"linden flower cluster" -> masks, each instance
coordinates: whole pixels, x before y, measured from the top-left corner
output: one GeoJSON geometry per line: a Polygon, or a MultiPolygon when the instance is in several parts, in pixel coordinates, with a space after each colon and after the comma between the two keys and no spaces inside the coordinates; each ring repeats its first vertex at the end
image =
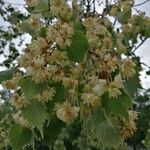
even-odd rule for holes
{"type": "Polygon", "coordinates": [[[6,131],[2,131],[4,130],[0,131],[0,142],[1,140],[4,145],[9,145],[10,143],[10,141],[8,137],[9,135],[9,131],[8,130],[6,131]]]}
{"type": "Polygon", "coordinates": [[[52,13],[53,14],[57,17],[59,17],[63,19],[69,19],[70,18],[72,14],[71,10],[69,6],[66,2],[65,0],[51,0],[50,3],[50,9],[52,13]]]}
{"type": "Polygon", "coordinates": [[[58,118],[63,121],[67,123],[67,122],[71,122],[72,121],[76,118],[77,118],[79,110],[79,107],[75,106],[71,106],[71,104],[70,103],[66,101],[67,102],[65,102],[62,104],[56,104],[55,108],[54,109],[56,112],[58,118]]]}
{"type": "Polygon", "coordinates": [[[130,18],[129,18],[128,22],[123,23],[121,29],[123,31],[122,34],[125,35],[131,35],[136,37],[140,34],[139,33],[143,34],[144,32],[144,35],[149,37],[150,33],[149,32],[150,22],[150,18],[144,15],[146,14],[142,12],[139,12],[139,15],[134,15],[130,18]]]}
{"type": "Polygon", "coordinates": [[[4,145],[9,145],[10,143],[10,141],[8,137],[9,137],[9,132],[8,127],[12,121],[11,117],[10,119],[10,114],[6,113],[7,114],[4,114],[2,119],[0,121],[1,126],[0,129],[0,142],[4,145]],[[3,126],[4,123],[5,126],[3,126]]]}
{"type": "Polygon", "coordinates": [[[37,95],[38,100],[44,103],[49,101],[50,99],[51,101],[55,94],[55,89],[53,88],[49,88],[51,87],[47,88],[46,90],[43,90],[42,94],[37,95]]]}
{"type": "Polygon", "coordinates": [[[61,48],[63,49],[70,45],[70,38],[72,37],[73,33],[73,27],[72,25],[65,22],[59,22],[57,23],[53,26],[49,27],[47,39],[48,39],[48,41],[56,42],[56,45],[57,43],[60,47],[61,48]]]}
{"type": "Polygon", "coordinates": [[[30,16],[27,21],[27,23],[29,23],[33,29],[38,30],[39,30],[41,26],[41,22],[39,18],[41,18],[41,15],[39,14],[34,14],[30,15],[30,16]]]}
{"type": "Polygon", "coordinates": [[[113,6],[110,11],[110,15],[112,16],[116,16],[121,12],[119,11],[126,13],[126,14],[130,13],[132,5],[133,5],[133,1],[129,0],[119,0],[121,1],[117,1],[113,6]]]}
{"type": "Polygon", "coordinates": [[[18,113],[13,114],[13,117],[16,122],[25,127],[29,128],[30,126],[30,125],[27,119],[26,119],[22,116],[22,112],[20,111],[16,112],[18,113]]]}
{"type": "Polygon", "coordinates": [[[111,49],[112,47],[112,37],[110,33],[107,29],[107,27],[106,27],[108,23],[97,17],[91,18],[93,17],[88,17],[90,18],[85,19],[83,23],[87,30],[86,35],[89,43],[91,47],[91,48],[95,49],[93,48],[100,48],[100,47],[104,49],[105,50],[107,48],[111,49]]]}
{"type": "Polygon", "coordinates": [[[24,96],[20,96],[16,93],[14,93],[14,95],[12,97],[12,105],[16,107],[17,108],[23,108],[24,106],[24,108],[28,106],[30,103],[24,96]]]}
{"type": "Polygon", "coordinates": [[[12,76],[14,77],[10,80],[7,80],[3,82],[2,83],[3,86],[8,89],[15,90],[17,88],[17,84],[20,79],[21,79],[22,75],[20,73],[16,73],[12,76]]]}
{"type": "Polygon", "coordinates": [[[122,75],[116,75],[114,79],[114,81],[110,82],[108,85],[108,92],[110,97],[116,97],[121,94],[120,88],[121,90],[123,87],[123,82],[121,76],[122,75]]]}
{"type": "Polygon", "coordinates": [[[121,8],[122,6],[123,11],[127,13],[131,11],[132,1],[130,0],[126,0],[121,3],[121,8]]]}
{"type": "Polygon", "coordinates": [[[104,79],[99,79],[98,77],[94,76],[88,78],[89,80],[87,84],[85,86],[83,90],[83,93],[81,95],[81,99],[83,100],[83,104],[89,107],[89,106],[93,107],[101,104],[101,95],[105,92],[106,80],[104,79]]]}
{"type": "Polygon", "coordinates": [[[99,68],[98,66],[98,68],[100,72],[105,72],[110,73],[114,71],[115,71],[115,70],[117,67],[117,62],[118,62],[116,57],[114,55],[114,57],[109,54],[107,56],[106,54],[103,58],[103,61],[98,63],[99,68]]]}
{"type": "MultiPolygon", "coordinates": [[[[123,84],[125,80],[134,76],[135,72],[135,63],[130,59],[122,59],[121,55],[126,53],[127,50],[122,38],[119,37],[125,35],[117,33],[113,28],[113,24],[107,18],[98,16],[88,17],[81,19],[76,18],[75,22],[70,19],[73,12],[65,0],[50,0],[50,12],[56,17],[47,28],[48,29],[45,36],[35,38],[27,47],[22,55],[18,59],[19,67],[25,69],[25,76],[30,77],[32,81],[39,86],[45,84],[48,85],[34,97],[38,101],[42,104],[53,101],[56,94],[60,94],[56,87],[52,83],[59,83],[64,89],[64,101],[61,103],[54,102],[55,104],[54,111],[59,119],[68,124],[78,118],[79,114],[92,114],[93,109],[99,106],[103,107],[103,95],[108,93],[109,97],[108,100],[112,100],[122,94],[124,86],[123,84]],[[87,42],[86,52],[82,61],[76,62],[71,60],[68,52],[71,44],[75,45],[73,38],[76,34],[75,30],[80,30],[84,37],[87,42]],[[76,29],[76,22],[81,24],[83,29],[76,29]],[[116,40],[114,40],[113,34],[115,34],[116,40]]],[[[15,90],[12,103],[18,109],[27,108],[30,103],[23,92],[18,94],[16,89],[19,89],[18,84],[14,80],[10,81],[6,81],[5,85],[11,89],[15,90]]],[[[124,126],[121,131],[124,138],[132,135],[135,130],[133,115],[129,113],[130,117],[130,122],[123,121],[124,126]]],[[[36,27],[36,21],[43,19],[41,14],[38,19],[37,16],[29,18],[29,23],[34,27],[36,27]]],[[[21,114],[15,116],[22,125],[28,126],[27,120],[24,119],[21,114]]],[[[131,4],[128,0],[125,0],[121,9],[128,11],[131,4]]],[[[36,2],[31,0],[30,6],[34,6],[36,2]]],[[[118,13],[115,9],[113,13],[118,13]]],[[[76,55],[74,51],[72,55],[76,55]]]]}
{"type": "Polygon", "coordinates": [[[137,120],[137,112],[133,111],[129,110],[131,111],[128,111],[129,115],[129,121],[127,121],[123,120],[124,127],[122,128],[121,133],[122,137],[125,139],[126,139],[132,136],[133,134],[136,130],[137,129],[136,126],[135,120],[137,120]]]}
{"type": "Polygon", "coordinates": [[[128,78],[132,77],[135,73],[135,69],[134,69],[136,65],[131,59],[124,59],[122,62],[121,70],[123,77],[128,78]]]}
{"type": "MultiPolygon", "coordinates": [[[[101,104],[101,95],[107,91],[110,97],[116,97],[121,94],[121,89],[123,89],[123,85],[122,76],[131,77],[131,69],[132,71],[132,76],[134,73],[134,69],[135,65],[133,65],[132,60],[127,60],[122,63],[115,54],[111,52],[113,47],[112,37],[108,29],[112,26],[109,21],[105,19],[97,18],[91,18],[91,17],[84,20],[83,24],[85,25],[86,29],[86,36],[88,40],[90,45],[89,54],[89,58],[87,62],[91,65],[91,69],[89,70],[81,64],[77,64],[71,63],[69,59],[65,50],[71,43],[71,39],[74,33],[74,27],[72,23],[65,22],[60,20],[50,26],[46,38],[38,38],[30,44],[28,46],[23,55],[19,59],[20,66],[26,69],[26,73],[31,76],[33,80],[37,83],[42,83],[47,81],[50,79],[55,82],[61,82],[64,87],[68,89],[66,100],[66,103],[57,106],[56,113],[58,117],[65,122],[68,122],[76,118],[78,111],[74,111],[69,110],[72,115],[73,119],[66,117],[67,113],[57,113],[66,110],[65,108],[68,107],[67,111],[68,112],[68,109],[72,109],[69,99],[75,102],[78,98],[76,90],[79,85],[79,83],[84,86],[83,93],[81,93],[81,97],[83,105],[90,108],[101,104]],[[111,77],[111,73],[116,71],[121,65],[123,75],[118,74],[113,78],[111,77]],[[126,62],[131,62],[132,65],[126,65],[126,62]],[[84,77],[83,81],[80,83],[80,79],[84,77]],[[83,77],[81,77],[81,72],[83,72],[83,77]],[[88,71],[84,73],[87,69],[88,71]]],[[[48,102],[48,100],[52,100],[55,93],[55,91],[52,87],[44,90],[42,94],[37,95],[38,100],[42,102],[48,102]]],[[[18,107],[23,107],[25,106],[23,102],[21,106],[17,100],[15,101],[18,102],[18,107]]]]}
{"type": "MultiPolygon", "coordinates": [[[[113,42],[112,36],[107,28],[111,28],[111,25],[107,26],[105,25],[104,20],[103,22],[101,18],[94,17],[90,17],[90,18],[85,19],[83,23],[87,30],[86,32],[86,36],[89,42],[90,46],[90,57],[93,64],[90,62],[93,67],[88,73],[95,76],[96,74],[98,75],[100,79],[104,79],[107,81],[105,85],[105,86],[102,84],[105,90],[103,91],[108,92],[110,98],[113,97],[117,98],[117,96],[121,94],[121,89],[124,89],[122,77],[130,78],[131,77],[135,74],[135,69],[134,71],[135,64],[129,59],[123,60],[125,61],[120,61],[119,57],[114,53],[116,52],[112,52],[113,47],[112,44],[113,46],[112,40],[113,42]],[[116,75],[113,79],[110,74],[114,72],[118,69],[118,67],[122,69],[120,69],[121,74],[116,75]],[[128,62],[132,63],[130,65],[126,65],[127,61],[128,62]]],[[[100,102],[101,97],[97,98],[96,96],[98,95],[89,94],[91,93],[86,93],[81,96],[85,104],[85,100],[92,99],[91,102],[93,102],[93,104],[99,99],[100,102]]],[[[124,45],[120,39],[119,41],[119,37],[116,42],[116,48],[118,52],[119,53],[121,54],[127,51],[124,45]]],[[[88,105],[92,105],[88,101],[88,105]]],[[[87,80],[89,80],[87,76],[87,80]]]]}

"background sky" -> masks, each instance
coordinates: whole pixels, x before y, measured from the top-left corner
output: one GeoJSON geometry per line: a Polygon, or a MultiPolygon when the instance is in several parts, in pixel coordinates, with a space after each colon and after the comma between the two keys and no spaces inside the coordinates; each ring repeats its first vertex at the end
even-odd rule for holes
{"type": "MultiPolygon", "coordinates": [[[[148,39],[136,52],[137,55],[140,56],[141,60],[146,64],[149,66],[150,66],[150,39],[148,39]]],[[[143,87],[148,88],[150,88],[150,76],[146,76],[145,72],[144,70],[141,74],[141,79],[143,86],[143,87]]],[[[141,7],[136,7],[136,8],[146,12],[146,15],[150,17],[150,2],[146,3],[140,6],[141,7]]],[[[134,1],[138,4],[146,0],[136,0],[134,1]]]]}
{"type": "MultiPolygon", "coordinates": [[[[149,66],[150,66],[150,39],[149,39],[136,51],[136,55],[141,57],[142,62],[143,62],[149,66]]],[[[22,4],[25,4],[24,0],[5,0],[6,4],[12,4],[14,3],[14,7],[19,10],[23,12],[27,12],[26,11],[23,6],[22,4]],[[15,5],[15,4],[20,4],[19,6],[15,5]]],[[[144,88],[150,88],[150,76],[146,76],[145,70],[146,72],[147,68],[144,67],[144,71],[141,72],[141,78],[142,84],[144,88]]],[[[142,11],[145,11],[147,16],[149,16],[150,18],[150,2],[149,2],[147,3],[146,3],[138,7],[135,7],[138,9],[142,11]]],[[[0,28],[1,26],[5,27],[9,26],[9,23],[4,22],[1,16],[0,19],[0,28]]],[[[23,36],[23,37],[25,40],[25,42],[30,42],[31,38],[27,35],[23,36]]],[[[138,4],[145,1],[146,0],[135,0],[135,4],[138,4]]],[[[0,62],[3,61],[4,58],[2,57],[0,57],[0,62]]],[[[0,68],[0,70],[3,70],[3,68],[0,68]]],[[[25,47],[25,45],[22,46],[25,47]]]]}

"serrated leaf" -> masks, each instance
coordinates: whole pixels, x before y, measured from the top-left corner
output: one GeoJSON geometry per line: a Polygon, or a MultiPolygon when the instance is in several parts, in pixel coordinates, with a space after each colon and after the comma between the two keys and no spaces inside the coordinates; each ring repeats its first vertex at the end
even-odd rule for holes
{"type": "Polygon", "coordinates": [[[46,37],[47,29],[48,28],[44,27],[40,29],[38,33],[40,37],[41,37],[45,38],[46,37]]]}
{"type": "Polygon", "coordinates": [[[10,69],[12,70],[1,71],[0,74],[0,83],[3,81],[10,80],[13,76],[13,74],[18,70],[16,69],[10,69]]]}
{"type": "Polygon", "coordinates": [[[122,91],[121,99],[123,104],[126,108],[127,109],[134,107],[133,106],[133,99],[131,99],[131,98],[127,92],[126,91],[122,91]]]}
{"type": "Polygon", "coordinates": [[[71,43],[71,44],[67,49],[69,59],[74,62],[82,62],[84,60],[86,53],[88,49],[88,43],[85,35],[83,31],[79,30],[75,30],[75,32],[72,38],[71,43]]]}
{"type": "Polygon", "coordinates": [[[29,33],[31,36],[35,37],[36,35],[35,31],[33,30],[30,24],[26,22],[22,22],[21,24],[21,28],[23,32],[29,33]]]}
{"type": "Polygon", "coordinates": [[[136,73],[134,77],[133,75],[133,77],[129,79],[124,83],[125,89],[129,94],[131,97],[132,98],[136,97],[135,96],[135,94],[139,88],[141,88],[140,78],[139,77],[139,73],[136,73]]]}
{"type": "Polygon", "coordinates": [[[32,77],[27,76],[29,77],[26,77],[22,78],[19,82],[19,87],[20,85],[21,89],[23,92],[26,98],[29,100],[35,99],[37,95],[38,94],[42,93],[42,92],[47,86],[48,85],[44,83],[38,84],[37,84],[30,78],[32,77]]]}
{"type": "Polygon", "coordinates": [[[54,96],[52,101],[49,101],[47,105],[48,105],[50,113],[51,112],[53,112],[53,110],[55,103],[61,103],[63,100],[64,102],[66,90],[62,84],[57,82],[50,84],[50,86],[55,88],[56,92],[54,96]]]}
{"type": "Polygon", "coordinates": [[[108,148],[116,148],[121,144],[122,140],[122,139],[118,130],[108,121],[104,121],[99,127],[99,131],[97,131],[99,135],[100,140],[103,146],[103,147],[108,148]]]}
{"type": "Polygon", "coordinates": [[[127,120],[129,116],[128,113],[127,109],[128,110],[132,105],[132,102],[130,98],[124,93],[122,94],[116,98],[109,98],[109,96],[108,95],[104,95],[102,98],[103,101],[102,102],[103,107],[105,108],[106,112],[111,114],[114,115],[126,118],[127,120]]]}
{"type": "Polygon", "coordinates": [[[53,82],[52,87],[54,87],[56,89],[56,93],[53,99],[54,99],[55,103],[56,102],[64,100],[64,98],[66,90],[64,86],[60,83],[56,83],[58,82],[54,83],[53,82]]]}
{"type": "Polygon", "coordinates": [[[12,149],[13,150],[19,150],[23,149],[22,147],[31,142],[32,135],[32,131],[30,129],[20,126],[22,125],[16,124],[12,126],[10,130],[10,138],[12,149]]]}
{"type": "MultiPolygon", "coordinates": [[[[34,12],[40,12],[41,13],[45,11],[48,11],[49,10],[48,6],[49,8],[48,3],[48,1],[46,0],[39,0],[38,3],[34,8],[34,12]]],[[[50,12],[49,11],[49,13],[50,13],[50,12]]]]}
{"type": "Polygon", "coordinates": [[[131,16],[131,12],[130,10],[127,14],[127,12],[123,12],[123,11],[119,13],[117,17],[119,23],[123,23],[122,24],[127,22],[128,20],[131,16]]]}
{"type": "Polygon", "coordinates": [[[51,19],[51,21],[54,17],[50,11],[48,10],[49,11],[44,11],[42,12],[42,16],[48,19],[51,19]]]}
{"type": "Polygon", "coordinates": [[[41,103],[35,100],[33,100],[30,105],[26,108],[25,107],[22,111],[24,118],[26,118],[32,126],[36,126],[39,130],[40,131],[42,138],[43,136],[43,125],[46,119],[47,119],[47,115],[44,104],[41,103]]]}
{"type": "Polygon", "coordinates": [[[111,110],[112,114],[123,117],[127,119],[129,117],[128,114],[126,107],[124,106],[122,100],[119,98],[112,100],[109,101],[109,106],[111,110]]]}
{"type": "Polygon", "coordinates": [[[49,125],[45,127],[44,128],[44,138],[46,141],[46,143],[53,144],[53,143],[56,139],[60,133],[61,129],[65,126],[65,123],[58,119],[56,115],[53,115],[49,121],[49,125]]]}
{"type": "Polygon", "coordinates": [[[105,111],[103,108],[99,107],[97,108],[93,111],[93,113],[91,117],[90,117],[88,121],[88,125],[90,125],[90,127],[95,128],[97,128],[100,124],[106,120],[105,111]]]}

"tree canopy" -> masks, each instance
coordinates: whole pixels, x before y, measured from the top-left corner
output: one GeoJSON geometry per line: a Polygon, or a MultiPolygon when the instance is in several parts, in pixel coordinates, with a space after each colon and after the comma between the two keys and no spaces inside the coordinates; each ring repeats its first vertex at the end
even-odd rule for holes
{"type": "Polygon", "coordinates": [[[14,9],[13,5],[6,5],[5,1],[0,1],[0,13],[4,20],[10,23],[9,29],[1,28],[0,33],[2,37],[0,41],[1,53],[5,59],[1,64],[1,66],[8,68],[0,72],[0,82],[3,86],[1,97],[2,100],[1,107],[0,141],[2,141],[1,148],[17,150],[25,149],[64,150],[75,150],[79,149],[84,150],[118,150],[129,149],[130,145],[135,150],[138,148],[144,148],[150,146],[149,135],[149,90],[145,91],[142,88],[139,77],[142,70],[142,64],[140,57],[136,56],[135,52],[150,36],[150,18],[143,12],[139,11],[136,7],[148,1],[137,4],[132,0],[51,0],[27,0],[24,6],[26,13],[14,9]],[[32,36],[31,44],[27,44],[25,49],[21,50],[16,47],[14,39],[20,42],[22,46],[23,39],[21,38],[26,32],[32,36]],[[8,49],[9,52],[4,52],[8,49]]]}

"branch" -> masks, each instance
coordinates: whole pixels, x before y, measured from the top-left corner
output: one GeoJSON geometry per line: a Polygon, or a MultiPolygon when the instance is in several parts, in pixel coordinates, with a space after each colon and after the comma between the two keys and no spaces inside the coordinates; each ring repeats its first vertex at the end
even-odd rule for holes
{"type": "Polygon", "coordinates": [[[132,54],[144,43],[147,39],[148,38],[144,38],[140,44],[136,47],[135,48],[131,53],[132,54]]]}
{"type": "Polygon", "coordinates": [[[117,16],[114,21],[113,26],[114,27],[117,21],[117,16]]]}
{"type": "Polygon", "coordinates": [[[150,2],[150,0],[147,0],[143,2],[135,5],[132,7],[137,7],[142,5],[148,2],[150,2]]]}
{"type": "Polygon", "coordinates": [[[150,69],[150,66],[149,66],[143,62],[140,63],[150,69]]]}
{"type": "Polygon", "coordinates": [[[94,14],[96,10],[95,1],[95,0],[92,1],[93,7],[93,12],[94,14]]]}
{"type": "Polygon", "coordinates": [[[109,4],[108,0],[105,0],[105,4],[106,8],[107,8],[109,4]]]}
{"type": "Polygon", "coordinates": [[[48,0],[48,9],[50,12],[50,0],[48,0]]]}

